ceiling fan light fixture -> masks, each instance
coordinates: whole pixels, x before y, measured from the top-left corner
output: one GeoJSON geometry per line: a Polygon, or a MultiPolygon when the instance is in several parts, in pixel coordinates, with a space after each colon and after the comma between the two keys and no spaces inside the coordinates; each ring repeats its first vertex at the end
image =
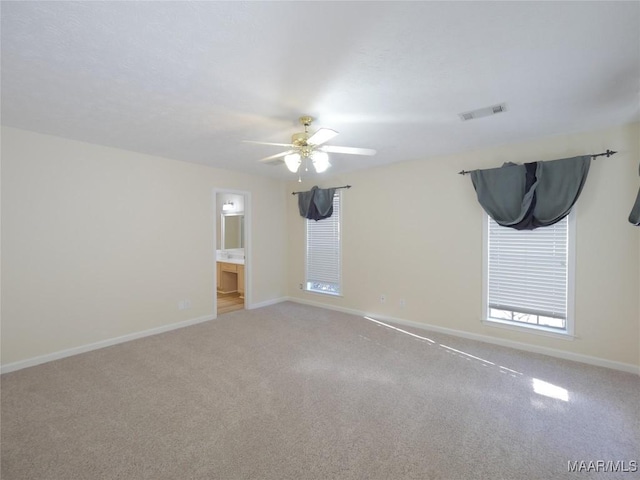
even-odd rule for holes
{"type": "Polygon", "coordinates": [[[317,173],[322,173],[328,169],[331,166],[329,162],[329,157],[327,153],[319,151],[314,151],[311,157],[314,167],[317,173]]]}
{"type": "Polygon", "coordinates": [[[372,149],[325,145],[326,142],[336,136],[339,132],[326,128],[321,128],[311,135],[308,131],[313,120],[311,116],[303,116],[298,119],[304,127],[304,132],[298,132],[291,135],[291,144],[282,144],[269,142],[247,141],[251,143],[289,147],[291,149],[260,159],[261,164],[280,165],[284,162],[291,173],[299,173],[303,159],[305,164],[304,171],[308,171],[310,161],[317,173],[323,173],[331,166],[328,153],[359,155],[373,155],[377,152],[372,149]]]}
{"type": "Polygon", "coordinates": [[[301,158],[299,154],[295,153],[293,154],[285,155],[284,160],[287,167],[292,173],[296,173],[298,170],[300,166],[301,162],[301,158]]]}

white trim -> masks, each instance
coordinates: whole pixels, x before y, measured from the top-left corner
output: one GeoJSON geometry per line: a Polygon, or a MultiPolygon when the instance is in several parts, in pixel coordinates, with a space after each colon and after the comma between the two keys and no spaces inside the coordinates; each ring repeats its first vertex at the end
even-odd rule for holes
{"type": "Polygon", "coordinates": [[[606,368],[632,373],[640,376],[640,365],[634,365],[576,353],[509,340],[432,325],[399,318],[365,312],[353,309],[319,303],[300,298],[288,297],[288,301],[327,309],[364,317],[365,316],[425,330],[483,342],[549,356],[606,368]]]}
{"type": "Polygon", "coordinates": [[[310,290],[303,289],[303,292],[307,295],[323,297],[328,298],[344,298],[344,295],[340,294],[336,294],[318,291],[310,290]]]}
{"type": "MultiPolygon", "coordinates": [[[[549,348],[457,330],[388,316],[364,312],[359,310],[325,304],[294,297],[281,297],[247,306],[247,309],[255,309],[273,305],[287,301],[326,309],[363,317],[371,317],[381,320],[421,329],[521,350],[612,369],[640,375],[640,366],[549,348]]],[[[216,315],[208,315],[184,321],[89,344],[4,365],[0,369],[1,374],[7,373],[75,355],[166,332],[216,319],[216,315]]]]}
{"type": "Polygon", "coordinates": [[[489,310],[488,303],[488,281],[487,283],[489,265],[488,261],[489,257],[488,247],[489,234],[488,215],[483,209],[482,216],[482,293],[482,298],[481,305],[482,311],[480,317],[482,319],[487,319],[489,310]]]}
{"type": "Polygon", "coordinates": [[[575,286],[576,244],[576,210],[575,205],[567,218],[567,288],[565,330],[547,328],[543,326],[493,318],[489,317],[488,290],[488,282],[489,254],[488,250],[489,232],[489,216],[484,210],[482,214],[482,294],[481,305],[482,311],[480,316],[481,322],[485,325],[524,331],[536,334],[568,340],[573,340],[575,336],[575,286]]]}
{"type": "Polygon", "coordinates": [[[252,258],[253,253],[252,246],[252,199],[250,191],[238,190],[217,187],[212,189],[213,223],[213,237],[212,241],[213,257],[213,306],[214,312],[217,312],[217,261],[216,257],[217,237],[217,217],[218,213],[217,206],[217,193],[226,193],[244,196],[244,217],[245,221],[244,228],[244,249],[245,253],[244,272],[244,290],[245,308],[251,305],[252,293],[251,282],[252,266],[253,265],[252,258]]]}
{"type": "Polygon", "coordinates": [[[287,301],[290,299],[287,297],[279,297],[281,298],[277,298],[249,305],[247,304],[246,303],[245,307],[247,310],[251,310],[266,307],[287,301]]]}
{"type": "Polygon", "coordinates": [[[482,319],[481,321],[485,326],[494,327],[531,334],[538,335],[570,341],[574,340],[576,337],[567,333],[563,330],[554,329],[550,327],[546,327],[537,325],[527,325],[517,322],[513,322],[506,320],[492,319],[482,319]]]}
{"type": "MultiPolygon", "coordinates": [[[[296,303],[317,307],[340,312],[350,314],[357,316],[372,316],[362,311],[357,310],[343,307],[330,305],[323,303],[313,301],[295,297],[285,297],[285,301],[290,301],[296,303]]],[[[309,291],[304,293],[310,293],[309,291]]]]}
{"type": "Polygon", "coordinates": [[[568,287],[567,292],[567,309],[566,330],[566,334],[573,338],[575,334],[575,295],[576,285],[575,281],[576,259],[576,238],[577,234],[576,225],[576,208],[575,204],[568,216],[568,247],[567,283],[568,287]]]}
{"type": "Polygon", "coordinates": [[[343,265],[343,230],[343,203],[344,197],[339,189],[334,192],[334,196],[332,200],[334,203],[337,196],[338,200],[338,228],[339,232],[338,245],[339,254],[338,263],[339,267],[338,278],[339,293],[332,293],[309,289],[309,260],[308,256],[309,230],[309,225],[312,224],[310,220],[305,219],[305,253],[304,257],[305,263],[305,277],[303,287],[303,292],[336,297],[343,297],[343,275],[342,277],[343,265]]]}
{"type": "Polygon", "coordinates": [[[72,356],[115,345],[146,337],[163,333],[181,328],[190,326],[216,319],[216,315],[207,315],[192,319],[171,324],[125,335],[80,346],[11,363],[1,366],[0,371],[2,374],[11,372],[72,356]]]}

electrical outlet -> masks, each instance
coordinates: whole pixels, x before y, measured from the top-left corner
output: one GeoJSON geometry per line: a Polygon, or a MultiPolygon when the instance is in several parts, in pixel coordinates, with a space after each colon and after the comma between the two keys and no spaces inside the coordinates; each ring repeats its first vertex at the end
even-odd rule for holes
{"type": "Polygon", "coordinates": [[[405,308],[406,306],[406,300],[404,299],[400,299],[400,308],[405,308]]]}
{"type": "Polygon", "coordinates": [[[184,309],[190,309],[191,307],[191,300],[189,299],[185,299],[184,302],[184,309]]]}
{"type": "Polygon", "coordinates": [[[301,283],[299,283],[299,289],[302,290],[303,288],[303,284],[301,283]]]}
{"type": "Polygon", "coordinates": [[[178,303],[178,309],[180,310],[184,310],[185,308],[185,304],[184,300],[180,300],[178,303]]]}
{"type": "Polygon", "coordinates": [[[380,297],[380,303],[385,303],[386,301],[386,296],[385,294],[381,294],[380,297]]]}

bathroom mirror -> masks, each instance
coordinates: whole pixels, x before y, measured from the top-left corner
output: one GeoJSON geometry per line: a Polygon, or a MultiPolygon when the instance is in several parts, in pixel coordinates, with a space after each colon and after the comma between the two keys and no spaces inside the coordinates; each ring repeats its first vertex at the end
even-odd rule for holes
{"type": "Polygon", "coordinates": [[[244,248],[244,214],[230,213],[227,214],[223,213],[221,217],[221,249],[227,249],[244,248]]]}

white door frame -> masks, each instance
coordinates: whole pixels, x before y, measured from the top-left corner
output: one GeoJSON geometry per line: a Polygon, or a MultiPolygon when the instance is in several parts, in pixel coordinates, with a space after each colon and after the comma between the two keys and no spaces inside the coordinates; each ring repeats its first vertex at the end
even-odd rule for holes
{"type": "Polygon", "coordinates": [[[245,293],[245,309],[250,309],[252,296],[251,286],[252,270],[252,247],[251,243],[252,239],[251,231],[252,221],[252,208],[251,192],[247,191],[215,187],[212,192],[212,207],[213,213],[212,217],[213,225],[213,312],[217,319],[217,267],[216,260],[218,208],[217,207],[217,194],[221,193],[240,195],[244,196],[244,238],[245,260],[244,271],[245,293]]]}

